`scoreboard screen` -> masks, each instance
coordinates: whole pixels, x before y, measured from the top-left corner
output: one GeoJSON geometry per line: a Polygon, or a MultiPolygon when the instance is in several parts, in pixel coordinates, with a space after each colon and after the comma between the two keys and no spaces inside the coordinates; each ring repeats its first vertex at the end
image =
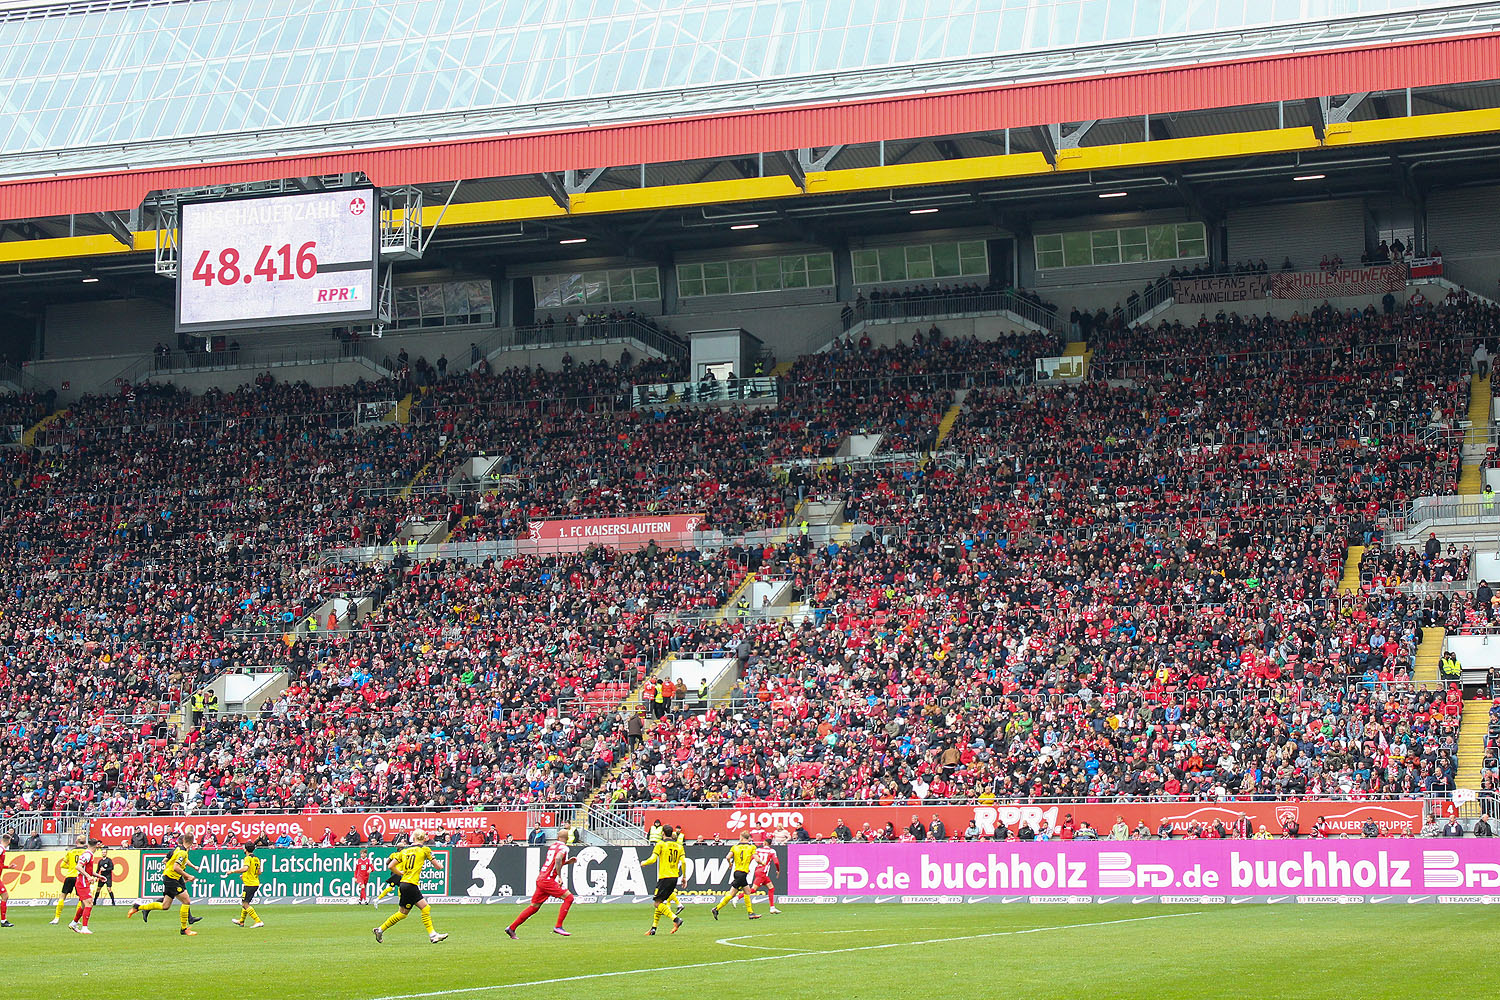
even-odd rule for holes
{"type": "Polygon", "coordinates": [[[323,321],[372,320],[377,314],[380,200],[375,188],[354,188],[246,199],[188,202],[180,204],[176,323],[178,332],[192,333],[259,327],[301,325],[323,321]]]}

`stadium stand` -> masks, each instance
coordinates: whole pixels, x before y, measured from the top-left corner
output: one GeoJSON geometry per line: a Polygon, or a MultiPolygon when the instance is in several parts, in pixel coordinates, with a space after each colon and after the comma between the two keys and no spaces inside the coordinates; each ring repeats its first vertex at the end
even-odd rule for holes
{"type": "Polygon", "coordinates": [[[1049,334],[982,342],[930,332],[885,349],[850,341],[791,365],[776,404],[627,410],[629,384],[680,374],[656,361],[421,375],[405,421],[359,422],[359,404],[391,402],[404,385],[382,381],[326,390],[274,382],[199,397],[153,387],[77,402],[4,488],[6,688],[12,696],[0,766],[4,808],[150,812],[580,800],[601,785],[606,802],[829,798],[875,800],[983,795],[1230,795],[1447,791],[1454,783],[1459,690],[1408,685],[1422,625],[1475,626],[1487,617],[1465,589],[1422,587],[1467,580],[1471,551],[1383,548],[1379,518],[1414,496],[1452,492],[1459,454],[1427,429],[1451,427],[1466,397],[1472,336],[1496,323],[1492,308],[1469,302],[1388,313],[1321,310],[1285,321],[1233,316],[1110,332],[1096,360],[1117,379],[1026,385],[1033,360],[1061,347],[1049,334]],[[848,520],[873,530],[841,543],[782,532],[718,549],[495,555],[477,562],[390,558],[381,549],[409,520],[441,519],[453,541],[516,540],[531,517],[698,508],[726,535],[785,524],[798,500],[778,464],[791,457],[817,460],[799,479],[806,494],[841,500],[848,520]],[[745,666],[732,695],[704,710],[682,701],[628,747],[629,692],[669,653],[732,649],[745,666]],[[258,715],[174,716],[182,700],[222,673],[261,664],[286,673],[287,688],[258,715]],[[792,582],[791,615],[717,616],[750,570],[792,582]],[[472,492],[440,488],[473,454],[500,456],[499,478],[472,492]],[[1361,593],[1338,599],[1346,545],[1369,538],[1361,593]],[[881,434],[881,448],[862,463],[828,460],[850,433],[881,434]],[[317,609],[354,594],[372,607],[355,621],[319,623],[317,609]],[[935,454],[937,421],[961,398],[952,433],[935,454]],[[380,557],[342,564],[327,557],[364,543],[380,557]]]}

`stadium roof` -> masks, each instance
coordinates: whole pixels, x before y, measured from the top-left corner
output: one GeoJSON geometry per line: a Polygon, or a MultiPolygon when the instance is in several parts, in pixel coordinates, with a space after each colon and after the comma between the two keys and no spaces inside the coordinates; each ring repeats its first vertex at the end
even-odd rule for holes
{"type": "Polygon", "coordinates": [[[1350,168],[1385,170],[1400,159],[1438,155],[1481,164],[1500,125],[1500,0],[1428,7],[1402,0],[874,0],[858,13],[842,3],[712,2],[689,8],[671,0],[433,0],[427,4],[308,0],[269,16],[236,0],[120,0],[48,5],[0,3],[0,79],[30,84],[0,87],[0,106],[28,110],[0,118],[4,142],[23,142],[0,160],[0,262],[140,254],[154,249],[177,193],[221,193],[264,184],[422,186],[428,200],[423,221],[450,229],[580,226],[587,220],[736,204],[743,210],[844,211],[865,192],[883,199],[991,197],[1010,187],[1076,188],[1099,172],[1166,188],[1200,215],[1227,203],[1189,165],[1235,176],[1233,191],[1307,161],[1340,166],[1340,186],[1364,184],[1350,168]],[[779,35],[746,34],[763,14],[779,35]]]}
{"type": "Polygon", "coordinates": [[[84,0],[76,3],[0,5],[0,178],[208,161],[583,126],[1051,79],[1500,29],[1500,3],[1432,5],[1419,0],[879,0],[858,4],[827,0],[316,0],[270,5],[249,0],[84,0]]]}

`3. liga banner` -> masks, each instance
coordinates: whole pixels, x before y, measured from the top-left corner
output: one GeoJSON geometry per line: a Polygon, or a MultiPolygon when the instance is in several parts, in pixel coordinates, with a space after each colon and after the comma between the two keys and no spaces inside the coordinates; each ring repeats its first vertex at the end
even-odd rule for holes
{"type": "Polygon", "coordinates": [[[1062,841],[993,844],[979,843],[814,844],[790,846],[789,894],[845,897],[887,892],[901,895],[951,893],[967,898],[1043,893],[1072,897],[1149,893],[1155,898],[1222,892],[1222,903],[1283,894],[1303,902],[1344,901],[1342,894],[1389,894],[1484,895],[1500,898],[1500,840],[1414,839],[1213,841],[1062,841]]]}
{"type": "Polygon", "coordinates": [[[705,519],[706,514],[671,514],[605,518],[531,521],[528,526],[528,541],[534,543],[539,551],[565,551],[580,550],[593,546],[607,546],[623,549],[640,549],[653,542],[662,547],[683,547],[705,519]]]}
{"type": "MultiPolygon", "coordinates": [[[[449,865],[449,891],[453,896],[482,900],[513,900],[530,895],[547,849],[539,846],[504,846],[455,850],[449,865]]],[[[600,900],[646,899],[653,893],[657,878],[655,868],[643,863],[652,856],[652,847],[588,846],[571,849],[570,856],[575,860],[562,874],[563,885],[581,899],[600,900]]],[[[730,885],[733,870],[728,856],[731,844],[686,844],[685,859],[678,890],[686,895],[721,893],[730,885]]],[[[787,891],[787,856],[784,848],[778,848],[780,869],[772,872],[771,880],[778,893],[787,891]]]]}
{"type": "Polygon", "coordinates": [[[494,811],[490,812],[378,812],[337,814],[331,813],[177,816],[132,816],[97,818],[90,822],[91,835],[109,844],[126,844],[136,830],[142,830],[151,841],[159,842],[164,836],[189,829],[200,835],[211,834],[224,843],[242,843],[265,835],[272,843],[283,834],[300,834],[316,842],[330,832],[335,841],[341,841],[352,828],[364,843],[377,833],[387,843],[397,834],[421,828],[433,833],[478,831],[481,835],[493,825],[498,837],[524,841],[527,833],[527,814],[523,811],[494,811]]]}
{"type": "Polygon", "coordinates": [[[998,823],[1015,831],[1021,822],[1035,826],[1059,824],[1070,815],[1076,827],[1087,821],[1104,835],[1121,819],[1131,828],[1142,822],[1154,833],[1163,821],[1182,834],[1194,824],[1210,826],[1217,821],[1229,828],[1243,813],[1254,827],[1279,835],[1285,821],[1297,822],[1303,834],[1308,834],[1318,819],[1325,820],[1334,835],[1357,835],[1366,818],[1374,819],[1384,835],[1414,835],[1423,825],[1423,802],[1415,800],[1347,801],[1293,801],[1247,802],[1026,803],[931,806],[918,803],[845,807],[781,805],[750,805],[731,808],[645,808],[645,825],[658,821],[683,830],[689,838],[736,837],[745,830],[762,837],[779,826],[791,830],[803,825],[814,839],[832,838],[840,821],[857,836],[866,825],[879,834],[889,822],[899,834],[916,818],[929,828],[934,817],[941,818],[948,838],[960,838],[972,822],[984,837],[992,836],[998,823]]]}
{"type": "Polygon", "coordinates": [[[1282,272],[1271,275],[1271,292],[1275,299],[1324,299],[1394,292],[1404,289],[1408,273],[1405,264],[1388,264],[1368,267],[1306,272],[1282,272]]]}

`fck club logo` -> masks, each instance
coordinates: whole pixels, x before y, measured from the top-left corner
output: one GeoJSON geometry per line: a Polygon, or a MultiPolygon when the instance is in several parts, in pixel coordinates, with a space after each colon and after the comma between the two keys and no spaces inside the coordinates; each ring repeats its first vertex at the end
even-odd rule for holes
{"type": "Polygon", "coordinates": [[[350,200],[349,209],[350,215],[358,216],[364,214],[367,206],[364,198],[360,197],[356,197],[350,200]]]}

